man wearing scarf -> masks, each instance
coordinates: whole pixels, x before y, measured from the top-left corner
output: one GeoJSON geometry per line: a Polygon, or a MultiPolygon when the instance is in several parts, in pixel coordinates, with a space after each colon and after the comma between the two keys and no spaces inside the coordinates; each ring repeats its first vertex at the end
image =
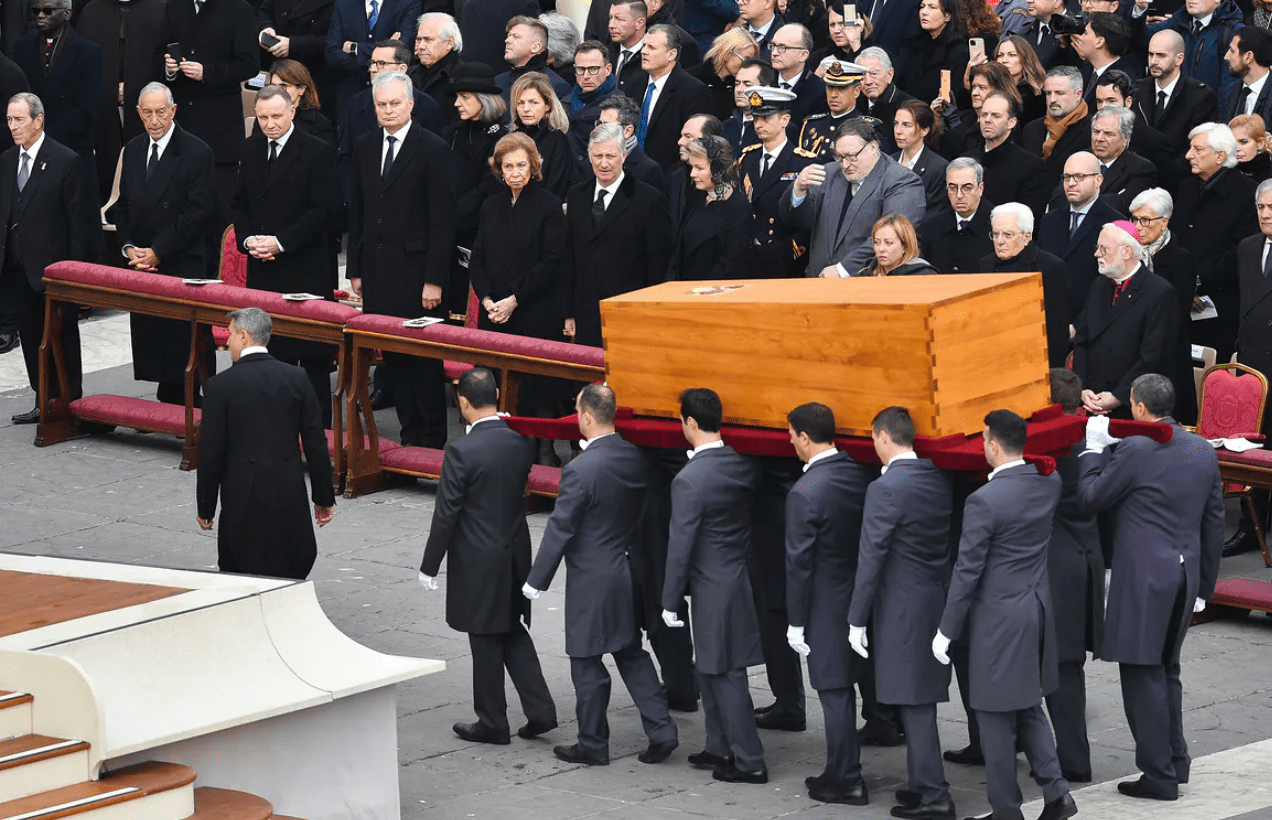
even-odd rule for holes
{"type": "Polygon", "coordinates": [[[1044,117],[1025,124],[1021,146],[1044,158],[1045,190],[1053,190],[1059,183],[1066,161],[1076,151],[1090,151],[1090,125],[1088,105],[1083,99],[1083,80],[1078,69],[1071,66],[1057,66],[1048,71],[1044,83],[1047,113],[1044,117]]]}
{"type": "Polygon", "coordinates": [[[612,63],[607,48],[598,41],[589,40],[582,43],[574,50],[575,85],[564,101],[570,117],[569,139],[576,167],[576,178],[590,170],[587,152],[589,137],[599,118],[602,101],[619,93],[617,79],[612,73],[612,63]]]}

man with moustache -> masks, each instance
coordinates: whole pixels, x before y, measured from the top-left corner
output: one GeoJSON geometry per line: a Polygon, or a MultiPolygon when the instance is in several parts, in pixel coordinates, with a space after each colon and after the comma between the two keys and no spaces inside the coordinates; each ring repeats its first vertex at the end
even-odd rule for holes
{"type": "Polygon", "coordinates": [[[1241,81],[1224,87],[1219,101],[1220,121],[1227,122],[1239,115],[1253,114],[1262,118],[1265,123],[1272,121],[1272,86],[1266,81],[1272,64],[1272,35],[1266,29],[1252,26],[1239,29],[1232,39],[1224,56],[1229,73],[1241,81]]]}
{"type": "Polygon", "coordinates": [[[1218,100],[1214,85],[1208,85],[1196,76],[1182,71],[1186,49],[1183,37],[1175,30],[1165,29],[1152,35],[1148,48],[1148,76],[1135,83],[1133,95],[1135,112],[1147,123],[1163,133],[1172,151],[1178,154],[1186,151],[1189,144],[1189,133],[1200,124],[1217,120],[1218,100]]]}

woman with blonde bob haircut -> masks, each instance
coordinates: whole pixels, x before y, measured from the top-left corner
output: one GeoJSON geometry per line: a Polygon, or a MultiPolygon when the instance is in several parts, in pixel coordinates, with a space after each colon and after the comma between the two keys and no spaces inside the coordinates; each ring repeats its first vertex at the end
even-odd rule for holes
{"type": "Polygon", "coordinates": [[[1272,176],[1272,157],[1269,153],[1271,142],[1264,121],[1259,115],[1244,114],[1233,118],[1229,124],[1237,143],[1236,155],[1238,160],[1237,169],[1257,182],[1262,182],[1272,176]]]}
{"type": "Polygon", "coordinates": [[[708,112],[721,119],[729,118],[734,108],[734,93],[735,79],[744,59],[757,57],[760,51],[755,39],[743,25],[728,30],[716,37],[701,64],[688,69],[687,72],[707,86],[711,101],[708,112]]]}
{"type": "Polygon", "coordinates": [[[905,215],[892,213],[884,215],[872,226],[872,240],[876,256],[872,262],[858,272],[857,276],[933,275],[938,273],[928,262],[919,256],[919,244],[914,226],[905,215]]]}
{"type": "Polygon", "coordinates": [[[545,187],[559,198],[564,198],[571,183],[572,153],[568,137],[569,119],[547,76],[539,72],[528,72],[515,81],[510,92],[513,109],[513,129],[530,137],[534,142],[541,160],[543,182],[545,187]]]}

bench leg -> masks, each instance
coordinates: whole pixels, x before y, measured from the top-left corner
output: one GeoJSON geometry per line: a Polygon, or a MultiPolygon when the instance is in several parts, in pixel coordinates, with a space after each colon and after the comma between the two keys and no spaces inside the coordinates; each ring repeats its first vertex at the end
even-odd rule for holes
{"type": "Polygon", "coordinates": [[[35,446],[46,446],[86,435],[70,411],[69,378],[66,368],[61,333],[65,304],[47,299],[45,303],[45,327],[38,354],[39,368],[37,401],[40,412],[40,421],[36,430],[35,446]],[[50,387],[55,376],[58,380],[59,396],[55,399],[49,399],[50,387]]]}

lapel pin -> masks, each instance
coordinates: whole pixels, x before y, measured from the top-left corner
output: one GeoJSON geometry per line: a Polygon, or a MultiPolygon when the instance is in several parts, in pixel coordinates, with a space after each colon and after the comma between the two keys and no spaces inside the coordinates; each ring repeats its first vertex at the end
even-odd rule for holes
{"type": "Polygon", "coordinates": [[[42,171],[46,170],[47,165],[45,162],[41,162],[40,166],[40,170],[42,171]]]}

